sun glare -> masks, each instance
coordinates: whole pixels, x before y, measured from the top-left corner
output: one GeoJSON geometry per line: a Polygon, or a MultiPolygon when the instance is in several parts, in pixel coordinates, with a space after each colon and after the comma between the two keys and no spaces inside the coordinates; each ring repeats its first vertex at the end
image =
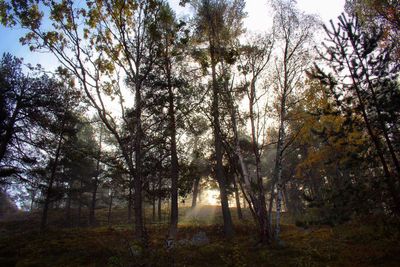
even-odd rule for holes
{"type": "Polygon", "coordinates": [[[211,205],[219,205],[220,201],[219,200],[219,195],[220,195],[218,190],[214,189],[209,189],[204,191],[204,198],[206,203],[204,204],[211,205]]]}

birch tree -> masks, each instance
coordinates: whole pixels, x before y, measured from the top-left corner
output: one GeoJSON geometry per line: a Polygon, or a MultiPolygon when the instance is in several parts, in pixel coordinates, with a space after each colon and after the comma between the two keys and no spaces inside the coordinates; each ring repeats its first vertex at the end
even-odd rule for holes
{"type": "MultiPolygon", "coordinates": [[[[255,36],[246,43],[239,47],[240,54],[238,62],[238,68],[243,80],[241,87],[248,101],[248,118],[250,125],[250,134],[252,151],[255,163],[255,182],[251,177],[243,160],[238,141],[237,119],[238,107],[231,105],[231,116],[235,139],[237,144],[235,149],[241,168],[241,172],[246,184],[247,194],[250,198],[249,200],[260,227],[260,242],[263,244],[271,242],[271,231],[268,218],[269,216],[266,209],[265,189],[263,182],[263,176],[261,172],[261,156],[266,140],[266,120],[267,102],[266,97],[268,92],[263,81],[267,72],[266,71],[272,55],[274,39],[273,34],[262,36],[263,35],[255,36]]],[[[235,98],[231,95],[231,102],[235,98]]]]}
{"type": "Polygon", "coordinates": [[[275,13],[273,22],[277,40],[277,46],[275,62],[275,70],[273,86],[276,92],[277,98],[278,122],[278,137],[276,149],[276,155],[274,171],[274,178],[276,185],[277,192],[276,205],[276,218],[275,239],[279,242],[281,208],[282,204],[282,191],[285,181],[282,176],[282,167],[285,150],[290,143],[287,133],[287,122],[289,119],[289,113],[291,109],[296,103],[296,95],[298,98],[304,79],[304,71],[311,65],[312,51],[312,39],[317,27],[317,21],[315,17],[301,13],[296,7],[296,1],[292,0],[279,0],[271,2],[275,13]]]}

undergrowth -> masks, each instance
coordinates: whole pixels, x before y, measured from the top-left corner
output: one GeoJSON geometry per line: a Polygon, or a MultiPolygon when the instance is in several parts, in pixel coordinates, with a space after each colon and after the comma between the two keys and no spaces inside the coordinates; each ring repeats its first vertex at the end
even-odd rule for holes
{"type": "MultiPolygon", "coordinates": [[[[123,223],[93,227],[53,227],[45,234],[38,233],[34,219],[24,220],[20,218],[16,221],[0,222],[0,266],[108,266],[112,267],[147,266],[290,266],[306,267],[311,266],[400,266],[400,232],[397,221],[381,221],[371,218],[363,218],[355,219],[350,222],[332,227],[328,226],[309,225],[308,228],[298,227],[287,218],[282,227],[283,246],[257,246],[257,227],[250,221],[241,222],[236,221],[235,226],[236,236],[230,240],[224,239],[221,222],[217,219],[212,223],[202,223],[201,219],[192,224],[186,221],[179,225],[178,240],[189,239],[200,231],[204,231],[209,239],[209,244],[200,246],[186,245],[179,245],[167,250],[164,245],[167,223],[148,223],[147,228],[149,235],[148,247],[142,247],[134,242],[133,229],[132,225],[123,223]]],[[[98,217],[102,216],[99,210],[98,217]]]]}

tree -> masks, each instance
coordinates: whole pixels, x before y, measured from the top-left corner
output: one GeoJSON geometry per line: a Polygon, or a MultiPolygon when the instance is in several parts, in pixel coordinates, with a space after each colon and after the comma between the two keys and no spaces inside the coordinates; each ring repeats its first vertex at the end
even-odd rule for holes
{"type": "Polygon", "coordinates": [[[356,18],[348,18],[342,14],[336,27],[331,21],[331,30],[325,27],[328,38],[325,48],[328,56],[322,56],[334,74],[326,74],[317,66],[312,75],[328,85],[338,107],[346,113],[350,114],[354,113],[362,117],[368,135],[373,144],[383,170],[386,182],[393,202],[389,206],[398,215],[400,204],[398,184],[400,169],[398,151],[396,151],[396,141],[393,137],[398,131],[398,119],[399,112],[398,105],[399,93],[397,80],[399,68],[399,64],[391,64],[392,47],[380,47],[379,43],[383,33],[378,31],[368,32],[363,31],[356,18]]]}
{"type": "Polygon", "coordinates": [[[22,182],[29,182],[28,177],[26,175],[29,170],[37,165],[39,158],[32,148],[35,140],[35,135],[30,133],[34,133],[38,128],[43,109],[46,109],[46,104],[43,100],[47,92],[47,86],[54,86],[52,81],[49,77],[40,75],[37,70],[31,68],[29,74],[25,74],[22,70],[23,66],[22,60],[16,58],[9,54],[4,54],[1,60],[0,73],[0,108],[1,112],[0,129],[0,184],[7,184],[11,182],[11,177],[22,182]]]}
{"type": "Polygon", "coordinates": [[[103,125],[100,125],[99,130],[100,132],[98,138],[97,152],[95,156],[96,160],[96,168],[95,173],[93,179],[93,183],[92,187],[93,189],[92,194],[92,198],[90,207],[89,220],[89,224],[94,226],[95,222],[95,213],[97,197],[97,189],[98,191],[100,177],[102,173],[101,163],[103,151],[102,150],[102,144],[104,136],[104,129],[103,125]]]}
{"type": "Polygon", "coordinates": [[[66,199],[65,207],[66,211],[66,225],[72,225],[71,208],[76,207],[75,203],[78,203],[78,225],[80,225],[81,210],[83,205],[87,203],[89,208],[89,225],[93,225],[95,221],[94,210],[97,198],[93,199],[100,180],[98,168],[99,161],[98,154],[99,146],[95,138],[94,129],[91,123],[80,114],[76,114],[77,120],[74,127],[76,131],[65,140],[62,149],[61,158],[59,164],[61,170],[57,181],[62,184],[67,188],[59,190],[65,191],[66,199]],[[92,193],[91,201],[85,200],[83,196],[86,193],[92,193]]]}
{"type": "Polygon", "coordinates": [[[86,96],[87,100],[96,111],[107,129],[112,133],[117,142],[132,181],[134,190],[135,238],[142,241],[145,237],[143,218],[142,195],[142,143],[143,139],[142,124],[142,115],[143,107],[142,94],[143,84],[153,66],[156,51],[153,36],[160,5],[159,1],[87,1],[83,8],[68,0],[58,2],[52,1],[42,1],[40,8],[46,9],[45,13],[41,11],[36,1],[28,2],[15,1],[1,5],[3,16],[2,23],[9,26],[19,25],[30,32],[22,39],[23,44],[29,45],[32,50],[47,49],[57,57],[64,68],[65,72],[72,74],[78,81],[86,96]],[[134,134],[135,141],[133,146],[126,144],[119,130],[117,117],[109,110],[105,100],[112,101],[116,97],[121,107],[121,115],[120,119],[125,120],[124,94],[119,84],[124,81],[126,85],[133,92],[134,98],[135,125],[134,134]],[[49,16],[47,19],[52,22],[50,27],[44,27],[42,23],[45,14],[49,16]],[[125,77],[119,76],[121,71],[125,77]]]}
{"type": "Polygon", "coordinates": [[[192,202],[191,208],[195,208],[197,205],[197,200],[199,197],[200,188],[200,184],[201,178],[209,174],[209,170],[211,168],[205,158],[205,151],[204,147],[200,147],[200,143],[204,143],[204,136],[207,131],[207,121],[203,116],[195,115],[189,119],[189,126],[187,130],[188,134],[192,135],[192,146],[193,148],[191,158],[188,169],[189,175],[193,179],[192,202]]]}
{"type": "Polygon", "coordinates": [[[54,82],[51,84],[47,84],[46,105],[48,112],[44,113],[39,125],[49,133],[41,137],[38,144],[47,154],[48,162],[47,170],[45,174],[46,178],[43,195],[44,199],[41,223],[41,232],[46,229],[49,206],[51,202],[55,200],[58,194],[55,188],[56,181],[61,171],[59,168],[60,162],[63,155],[64,146],[67,140],[73,137],[76,133],[76,125],[78,121],[76,111],[79,106],[79,94],[71,88],[65,87],[60,83],[54,82]]]}
{"type": "Polygon", "coordinates": [[[223,89],[222,85],[217,74],[217,65],[222,63],[229,58],[229,53],[235,39],[239,37],[242,32],[242,21],[245,16],[244,8],[245,4],[242,0],[229,1],[199,0],[191,3],[195,10],[195,19],[196,35],[199,41],[207,44],[207,50],[206,54],[209,61],[209,66],[211,69],[211,81],[212,97],[211,114],[214,138],[215,158],[215,175],[220,190],[221,204],[224,221],[224,231],[227,237],[233,236],[234,232],[231,216],[228,204],[227,189],[227,181],[223,167],[223,147],[222,132],[220,120],[220,95],[223,89]]]}
{"type": "Polygon", "coordinates": [[[22,72],[22,61],[6,54],[2,59],[1,72],[1,83],[2,97],[1,102],[3,111],[2,115],[4,120],[1,121],[1,158],[0,162],[2,178],[5,178],[4,183],[10,183],[12,177],[20,185],[24,185],[32,193],[31,208],[39,190],[41,190],[44,206],[41,227],[43,231],[47,221],[47,215],[50,203],[62,194],[54,188],[57,168],[61,159],[62,147],[66,137],[74,133],[75,118],[68,110],[72,102],[76,107],[79,96],[73,89],[67,88],[72,86],[68,78],[64,77],[65,87],[57,79],[43,74],[41,69],[28,68],[30,71],[29,76],[22,72]]]}
{"type": "Polygon", "coordinates": [[[272,34],[265,36],[257,36],[248,43],[240,47],[240,63],[238,67],[242,74],[244,79],[243,89],[248,99],[248,108],[251,131],[251,143],[253,155],[255,160],[257,196],[258,201],[254,206],[260,229],[260,242],[264,244],[270,242],[271,236],[268,216],[266,208],[265,191],[261,169],[261,153],[266,140],[265,136],[266,112],[266,102],[263,98],[267,93],[265,89],[259,88],[258,83],[265,71],[270,60],[273,49],[274,36],[272,34]]]}
{"type": "Polygon", "coordinates": [[[361,117],[355,114],[346,114],[337,107],[328,87],[315,79],[307,79],[305,84],[304,99],[297,109],[297,119],[290,122],[288,127],[298,129],[298,138],[293,142],[291,152],[289,153],[291,169],[295,178],[289,181],[289,200],[287,197],[285,202],[298,211],[301,218],[301,212],[311,214],[311,222],[316,223],[332,224],[342,223],[350,219],[355,214],[365,214],[374,210],[380,205],[381,186],[377,186],[376,178],[372,176],[375,160],[371,159],[369,155],[368,137],[363,128],[361,117]]]}
{"type": "Polygon", "coordinates": [[[287,123],[289,119],[290,110],[296,103],[296,96],[298,97],[301,89],[304,77],[304,72],[310,64],[310,59],[312,52],[312,37],[316,30],[317,21],[314,16],[306,15],[297,10],[295,6],[296,1],[290,0],[273,1],[274,15],[274,31],[277,35],[278,56],[275,62],[275,68],[276,70],[273,85],[277,93],[277,104],[279,123],[278,137],[276,149],[276,157],[274,171],[274,181],[277,187],[275,240],[279,241],[280,225],[280,217],[282,198],[282,190],[284,186],[282,176],[283,160],[284,152],[290,143],[287,137],[287,123]]]}
{"type": "MultiPolygon", "coordinates": [[[[171,181],[171,216],[169,234],[169,239],[174,240],[176,237],[178,225],[178,185],[179,171],[177,145],[177,124],[176,120],[177,106],[177,95],[181,83],[176,73],[177,65],[182,57],[182,54],[187,38],[181,38],[182,32],[183,22],[180,23],[176,20],[175,15],[169,5],[164,3],[161,7],[159,17],[158,35],[160,39],[158,45],[160,60],[156,71],[160,70],[162,76],[161,86],[165,88],[167,92],[166,96],[168,105],[168,134],[170,141],[170,146],[169,144],[171,163],[170,171],[171,181]]],[[[156,76],[153,77],[157,80],[156,76]]]]}
{"type": "Polygon", "coordinates": [[[380,43],[386,46],[395,46],[393,60],[400,60],[400,47],[397,41],[400,35],[400,1],[396,0],[347,0],[345,8],[347,12],[350,16],[359,18],[361,26],[368,31],[373,31],[374,28],[381,28],[383,31],[383,37],[380,43]]]}

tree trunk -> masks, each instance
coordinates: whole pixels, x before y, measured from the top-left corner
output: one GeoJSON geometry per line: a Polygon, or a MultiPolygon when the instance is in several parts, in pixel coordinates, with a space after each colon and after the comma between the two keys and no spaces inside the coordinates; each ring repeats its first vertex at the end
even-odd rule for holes
{"type": "Polygon", "coordinates": [[[31,198],[30,211],[32,214],[34,207],[34,205],[37,191],[36,193],[36,189],[34,189],[35,190],[32,190],[31,194],[31,198]]]}
{"type": "Polygon", "coordinates": [[[98,182],[100,174],[100,162],[101,158],[102,142],[102,138],[103,128],[101,125],[100,129],[99,144],[99,148],[97,158],[96,169],[96,173],[93,182],[93,188],[91,204],[90,208],[89,221],[89,225],[93,226],[95,223],[95,212],[97,196],[98,184],[98,182]]]}
{"type": "Polygon", "coordinates": [[[78,199],[78,217],[77,224],[79,228],[81,223],[81,218],[82,202],[82,194],[83,186],[83,182],[81,179],[80,184],[78,199]]]}
{"type": "Polygon", "coordinates": [[[240,203],[240,199],[238,187],[235,179],[236,179],[235,177],[233,181],[234,189],[236,204],[238,218],[239,220],[243,220],[243,216],[241,207],[240,203]]]}
{"type": "MultiPolygon", "coordinates": [[[[135,117],[136,121],[135,146],[135,166],[136,174],[134,178],[134,202],[135,224],[135,239],[141,241],[145,241],[144,238],[143,210],[142,195],[142,139],[142,127],[141,118],[142,108],[141,91],[140,81],[137,80],[135,90],[135,117]]],[[[140,72],[137,65],[136,73],[139,74],[140,72]]]]}
{"type": "Polygon", "coordinates": [[[218,183],[220,192],[221,204],[222,211],[224,224],[224,232],[227,237],[232,237],[234,234],[234,230],[231,215],[229,208],[228,198],[227,191],[227,183],[223,168],[223,156],[220,124],[219,103],[219,88],[217,79],[216,74],[216,62],[214,56],[214,46],[210,41],[211,69],[212,67],[212,90],[213,88],[212,110],[213,126],[214,136],[215,158],[216,162],[215,171],[216,179],[218,183]]]}
{"type": "Polygon", "coordinates": [[[254,209],[255,207],[254,202],[255,204],[254,198],[252,194],[252,188],[250,182],[250,177],[247,170],[241,151],[239,140],[237,127],[236,120],[236,109],[234,105],[231,93],[228,90],[229,94],[229,102],[231,116],[232,126],[235,142],[235,154],[236,154],[239,166],[234,165],[236,170],[240,175],[245,184],[245,188],[244,188],[240,179],[238,179],[239,185],[243,195],[244,199],[248,202],[251,213],[254,219],[257,220],[257,215],[254,209]],[[248,197],[246,192],[250,195],[248,197]]]}
{"type": "Polygon", "coordinates": [[[171,152],[171,171],[170,169],[171,177],[171,217],[169,233],[169,239],[175,240],[178,228],[178,178],[179,174],[178,165],[177,146],[176,139],[176,121],[175,114],[174,97],[171,79],[171,64],[169,59],[168,46],[168,37],[166,43],[166,67],[168,87],[169,112],[169,127],[171,143],[171,152]]]}
{"type": "Polygon", "coordinates": [[[162,199],[160,195],[158,197],[157,209],[158,221],[160,221],[161,223],[162,219],[162,199]]]}
{"type": "Polygon", "coordinates": [[[132,208],[133,198],[132,185],[133,183],[131,178],[129,182],[129,186],[128,203],[128,223],[132,223],[132,208]]]}
{"type": "Polygon", "coordinates": [[[160,182],[162,182],[161,175],[159,175],[158,186],[158,201],[157,205],[158,221],[160,221],[161,223],[162,219],[162,196],[161,194],[162,190],[162,186],[161,188],[162,183],[160,182]]]}
{"type": "MultiPolygon", "coordinates": [[[[53,185],[55,178],[57,168],[59,159],[61,152],[62,141],[64,132],[62,130],[59,136],[58,144],[57,145],[55,157],[51,170],[50,178],[48,187],[46,191],[44,204],[41,222],[41,226],[40,228],[41,232],[44,232],[46,228],[47,224],[48,212],[49,206],[51,201],[53,185]]],[[[64,126],[63,124],[62,129],[64,126]]]]}
{"type": "MultiPolygon", "coordinates": [[[[347,67],[350,71],[352,82],[354,86],[364,122],[366,126],[369,135],[374,145],[383,168],[383,171],[387,179],[385,179],[390,193],[394,202],[394,212],[400,215],[400,197],[397,189],[396,182],[390,170],[384,155],[384,151],[381,145],[378,135],[373,131],[370,120],[368,116],[363,98],[359,88],[359,75],[351,70],[355,70],[354,69],[348,58],[345,48],[341,44],[340,49],[341,55],[346,61],[347,67]]],[[[385,139],[389,147],[390,153],[392,157],[393,162],[400,168],[396,155],[392,149],[390,140],[387,135],[386,130],[386,126],[383,124],[382,130],[384,131],[385,139]]],[[[369,81],[368,87],[372,94],[373,99],[376,104],[377,100],[371,82],[369,81]]],[[[341,42],[338,32],[335,29],[335,36],[339,45],[341,42]]],[[[364,71],[367,71],[365,66],[362,64],[362,60],[360,57],[360,62],[364,71]]],[[[379,116],[380,111],[379,107],[375,105],[379,116]]],[[[400,177],[400,173],[398,173],[398,177],[400,177]]],[[[357,52],[357,49],[354,50],[357,52]]]]}
{"type": "MultiPolygon", "coordinates": [[[[243,186],[241,181],[242,180],[238,179],[239,185],[243,195],[244,199],[248,202],[250,211],[255,221],[259,221],[259,215],[257,211],[256,213],[257,208],[256,204],[257,204],[253,193],[249,174],[242,155],[240,146],[238,133],[236,121],[236,110],[232,96],[229,90],[226,90],[230,93],[228,94],[229,98],[229,103],[230,113],[235,142],[235,152],[239,166],[235,168],[242,178],[246,186],[243,186]],[[249,196],[246,195],[248,191],[249,196]]],[[[261,231],[262,234],[265,231],[261,231]]],[[[234,163],[236,167],[236,164],[234,163]]]]}
{"type": "Polygon", "coordinates": [[[111,216],[112,206],[113,200],[113,196],[114,196],[112,191],[111,190],[109,204],[108,208],[108,212],[107,221],[109,226],[110,226],[111,216]]]}
{"type": "Polygon", "coordinates": [[[258,139],[255,124],[254,103],[256,96],[255,80],[252,80],[250,86],[249,107],[251,130],[251,137],[253,152],[255,158],[256,168],[256,175],[258,194],[258,202],[257,209],[258,219],[260,227],[260,241],[263,245],[270,242],[270,235],[268,227],[268,222],[266,206],[265,193],[262,176],[261,175],[261,166],[260,153],[258,143],[258,139]]]}
{"type": "Polygon", "coordinates": [[[364,62],[362,57],[358,51],[357,47],[355,47],[355,43],[351,42],[354,48],[354,50],[358,57],[361,66],[365,73],[369,90],[371,93],[373,104],[377,112],[378,117],[378,121],[388,148],[394,165],[397,172],[397,176],[399,180],[400,178],[400,164],[396,154],[395,148],[394,148],[388,132],[387,127],[385,123],[385,119],[383,117],[380,105],[373,85],[370,78],[368,67],[364,65],[364,62]]]}
{"type": "Polygon", "coordinates": [[[155,184],[153,181],[152,186],[152,194],[153,192],[152,199],[152,221],[155,222],[156,220],[156,197],[155,188],[155,184]]]}
{"type": "Polygon", "coordinates": [[[67,195],[66,210],[65,219],[66,225],[70,226],[71,224],[71,207],[72,193],[71,184],[68,189],[67,195]]]}
{"type": "Polygon", "coordinates": [[[196,177],[194,180],[193,186],[192,203],[191,209],[192,207],[192,209],[196,207],[197,203],[198,194],[199,190],[200,177],[196,177]]]}
{"type": "MultiPolygon", "coordinates": [[[[354,87],[359,101],[359,105],[361,110],[363,119],[367,128],[368,133],[377,151],[378,156],[381,162],[385,176],[387,177],[386,182],[388,185],[389,191],[394,201],[395,206],[394,210],[399,216],[400,212],[400,197],[397,188],[396,183],[390,170],[384,155],[383,149],[380,142],[379,137],[375,134],[373,130],[368,116],[366,110],[364,101],[361,95],[360,89],[358,88],[358,84],[356,80],[356,74],[351,73],[352,80],[355,85],[354,87]]],[[[347,62],[348,66],[351,66],[349,62],[347,62]]]]}
{"type": "Polygon", "coordinates": [[[20,111],[20,98],[18,97],[14,111],[6,127],[5,128],[5,133],[1,139],[0,144],[0,161],[1,163],[7,151],[7,147],[14,133],[14,128],[15,122],[20,111]]]}
{"type": "Polygon", "coordinates": [[[275,183],[274,178],[271,185],[270,195],[269,206],[268,214],[269,212],[269,223],[272,227],[273,221],[273,212],[272,214],[273,205],[275,197],[275,183]]]}
{"type": "Polygon", "coordinates": [[[285,92],[282,98],[281,103],[280,122],[277,147],[276,154],[276,163],[275,168],[277,193],[276,204],[276,217],[275,236],[275,240],[279,243],[280,225],[281,206],[282,202],[282,190],[283,186],[282,175],[282,169],[283,149],[285,134],[284,124],[286,99],[285,92]]]}
{"type": "Polygon", "coordinates": [[[91,204],[90,208],[89,219],[89,225],[94,226],[95,224],[95,216],[96,200],[98,185],[98,177],[95,177],[93,183],[94,188],[93,188],[91,204]]]}

